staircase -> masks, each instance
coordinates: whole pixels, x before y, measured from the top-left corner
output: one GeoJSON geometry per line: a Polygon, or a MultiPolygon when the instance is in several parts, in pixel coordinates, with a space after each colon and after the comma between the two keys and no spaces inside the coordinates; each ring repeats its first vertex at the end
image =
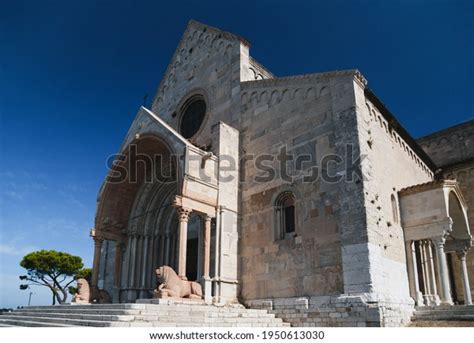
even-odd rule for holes
{"type": "Polygon", "coordinates": [[[156,303],[104,304],[44,306],[33,306],[15,310],[11,312],[0,315],[0,326],[59,327],[81,326],[102,327],[225,327],[231,326],[238,327],[281,327],[290,325],[264,310],[256,309],[247,309],[240,305],[234,306],[222,306],[208,305],[201,303],[176,303],[162,300],[156,303]]]}
{"type": "Polygon", "coordinates": [[[466,306],[456,306],[416,307],[410,326],[429,326],[433,327],[440,326],[446,327],[451,326],[467,326],[471,327],[474,326],[474,305],[468,305],[466,306]]]}

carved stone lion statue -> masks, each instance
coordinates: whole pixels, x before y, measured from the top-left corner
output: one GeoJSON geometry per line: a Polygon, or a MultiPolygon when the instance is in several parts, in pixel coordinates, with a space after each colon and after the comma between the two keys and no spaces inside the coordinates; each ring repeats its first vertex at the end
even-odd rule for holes
{"type": "Polygon", "coordinates": [[[110,294],[105,290],[96,288],[92,293],[91,300],[94,303],[107,304],[112,302],[110,294]]]}
{"type": "Polygon", "coordinates": [[[88,281],[85,279],[77,279],[77,284],[78,292],[73,296],[72,300],[72,304],[79,304],[100,303],[111,303],[111,298],[108,292],[103,289],[94,288],[94,287],[90,288],[88,281]]]}
{"type": "Polygon", "coordinates": [[[162,266],[156,269],[156,274],[158,282],[158,287],[155,291],[155,298],[166,298],[168,297],[183,298],[202,299],[203,294],[201,285],[197,282],[182,280],[171,267],[167,266],[162,266]]]}
{"type": "Polygon", "coordinates": [[[73,298],[72,299],[72,303],[79,304],[86,304],[90,303],[90,290],[89,283],[84,279],[79,279],[75,282],[77,282],[77,286],[78,292],[74,294],[73,298]]]}

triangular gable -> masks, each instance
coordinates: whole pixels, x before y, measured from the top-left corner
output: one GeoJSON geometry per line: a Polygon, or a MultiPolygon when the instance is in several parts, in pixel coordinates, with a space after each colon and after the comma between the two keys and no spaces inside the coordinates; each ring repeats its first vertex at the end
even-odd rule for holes
{"type": "Polygon", "coordinates": [[[167,88],[171,86],[173,82],[173,77],[180,62],[187,58],[186,54],[189,53],[190,46],[192,42],[205,36],[209,44],[210,49],[214,48],[218,48],[217,44],[221,45],[223,40],[230,42],[241,42],[249,47],[249,43],[244,38],[229,32],[191,20],[188,24],[169,63],[167,68],[155,94],[152,104],[152,109],[156,109],[156,104],[161,96],[166,93],[167,88]],[[213,37],[211,41],[211,36],[213,37]]]}
{"type": "Polygon", "coordinates": [[[171,149],[173,153],[178,155],[183,154],[185,147],[193,145],[157,115],[150,110],[142,106],[141,106],[135,118],[132,123],[128,132],[121,146],[120,151],[122,151],[133,141],[137,138],[137,135],[144,134],[155,134],[165,140],[171,149]]]}

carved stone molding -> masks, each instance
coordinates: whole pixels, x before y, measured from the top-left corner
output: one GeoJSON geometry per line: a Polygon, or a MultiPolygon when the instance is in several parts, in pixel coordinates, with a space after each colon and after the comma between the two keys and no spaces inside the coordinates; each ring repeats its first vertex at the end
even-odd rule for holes
{"type": "Polygon", "coordinates": [[[467,254],[467,250],[459,250],[461,251],[456,251],[456,254],[458,258],[462,261],[463,260],[465,260],[467,254]]]}
{"type": "Polygon", "coordinates": [[[441,235],[443,236],[439,236],[431,238],[432,241],[436,248],[437,247],[439,249],[444,249],[444,246],[446,242],[446,239],[447,235],[441,235]]]}
{"type": "Polygon", "coordinates": [[[179,207],[181,208],[177,208],[178,215],[179,217],[179,221],[182,222],[188,222],[190,214],[191,214],[192,210],[185,208],[179,207]]]}

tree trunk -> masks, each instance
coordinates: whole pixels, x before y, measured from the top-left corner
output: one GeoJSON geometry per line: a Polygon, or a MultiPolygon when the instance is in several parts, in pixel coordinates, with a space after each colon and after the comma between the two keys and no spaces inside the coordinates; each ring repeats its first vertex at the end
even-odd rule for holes
{"type": "Polygon", "coordinates": [[[54,293],[56,294],[56,296],[58,304],[62,304],[62,302],[60,296],[58,292],[54,293]]]}
{"type": "Polygon", "coordinates": [[[65,289],[61,289],[62,295],[63,295],[61,300],[60,301],[61,304],[65,303],[67,299],[67,293],[65,289]]]}

